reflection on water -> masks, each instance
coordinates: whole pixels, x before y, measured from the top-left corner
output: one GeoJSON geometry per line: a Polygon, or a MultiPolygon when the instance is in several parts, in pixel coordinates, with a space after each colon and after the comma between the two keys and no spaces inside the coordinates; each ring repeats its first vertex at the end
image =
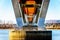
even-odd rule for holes
{"type": "MultiPolygon", "coordinates": [[[[0,30],[0,40],[9,40],[9,30],[0,30]]],[[[55,32],[53,29],[52,34],[52,40],[60,40],[60,31],[59,30],[55,30],[55,32]]]]}
{"type": "Polygon", "coordinates": [[[25,31],[21,30],[23,31],[15,30],[10,30],[9,33],[9,40],[24,40],[26,35],[25,31]]]}
{"type": "Polygon", "coordinates": [[[9,40],[51,40],[52,32],[50,31],[27,31],[21,30],[23,31],[15,30],[10,30],[9,33],[9,40]]]}
{"type": "Polygon", "coordinates": [[[9,37],[9,31],[7,30],[0,30],[0,40],[10,40],[8,39],[9,37]]]}
{"type": "Polygon", "coordinates": [[[60,40],[60,30],[53,30],[52,33],[52,40],[60,40]]]}

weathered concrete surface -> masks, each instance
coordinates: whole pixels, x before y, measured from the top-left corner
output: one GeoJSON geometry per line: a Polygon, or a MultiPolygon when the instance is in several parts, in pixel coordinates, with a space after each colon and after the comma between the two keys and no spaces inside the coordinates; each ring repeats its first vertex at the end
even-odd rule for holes
{"type": "Polygon", "coordinates": [[[16,18],[20,17],[20,11],[19,7],[18,0],[12,0],[12,6],[13,4],[14,11],[16,18]]]}
{"type": "Polygon", "coordinates": [[[43,3],[41,11],[41,15],[40,16],[41,18],[45,18],[46,16],[47,11],[49,4],[50,0],[44,0],[43,3]]]}

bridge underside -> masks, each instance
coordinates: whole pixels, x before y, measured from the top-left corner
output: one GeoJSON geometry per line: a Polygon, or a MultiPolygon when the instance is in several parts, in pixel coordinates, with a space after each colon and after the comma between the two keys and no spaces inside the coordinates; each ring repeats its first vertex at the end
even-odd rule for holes
{"type": "MultiPolygon", "coordinates": [[[[41,1],[42,5],[41,3],[41,8],[39,9],[40,11],[38,12],[41,12],[37,15],[40,15],[36,18],[39,18],[35,20],[38,22],[38,19],[42,18],[42,22],[41,25],[43,23],[44,24],[45,19],[48,7],[49,3],[49,0],[43,0],[41,1]],[[43,19],[44,19],[44,20],[43,21],[43,19]]],[[[22,18],[21,12],[20,8],[21,9],[19,5],[19,1],[17,0],[12,0],[12,4],[13,4],[14,11],[16,18],[16,20],[19,20],[19,18],[22,18]]],[[[22,22],[21,21],[17,21],[18,25],[19,26],[20,26],[18,22],[22,22]]]]}

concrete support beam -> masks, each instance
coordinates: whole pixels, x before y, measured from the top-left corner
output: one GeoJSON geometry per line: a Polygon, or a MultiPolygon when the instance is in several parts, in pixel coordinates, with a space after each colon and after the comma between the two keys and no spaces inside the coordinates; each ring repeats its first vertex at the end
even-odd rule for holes
{"type": "Polygon", "coordinates": [[[17,18],[21,17],[20,12],[18,0],[12,0],[12,4],[14,9],[14,11],[16,18],[17,18]]]}
{"type": "Polygon", "coordinates": [[[43,0],[41,11],[40,18],[45,18],[46,16],[47,11],[49,3],[50,0],[43,0]]]}

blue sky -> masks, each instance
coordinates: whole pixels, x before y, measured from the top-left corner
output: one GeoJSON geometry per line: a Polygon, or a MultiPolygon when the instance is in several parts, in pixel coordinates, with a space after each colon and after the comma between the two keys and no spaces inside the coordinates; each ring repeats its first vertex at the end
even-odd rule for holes
{"type": "MultiPolygon", "coordinates": [[[[0,0],[0,20],[5,21],[3,20],[7,21],[11,21],[10,20],[14,22],[12,23],[16,23],[15,17],[12,5],[11,0],[0,0]]],[[[50,2],[47,13],[46,20],[60,20],[60,0],[50,0],[50,2]]],[[[8,39],[9,35],[8,37],[9,31],[7,30],[0,30],[0,40],[8,40],[8,39]]],[[[55,40],[60,40],[60,31],[58,30],[59,31],[56,30],[52,32],[52,39],[55,40]]]]}
{"type": "Polygon", "coordinates": [[[4,21],[5,19],[6,23],[8,21],[13,21],[11,22],[16,23],[15,17],[12,5],[11,0],[0,0],[0,20],[4,21]]]}
{"type": "Polygon", "coordinates": [[[60,0],[50,0],[50,2],[47,13],[46,20],[60,20],[60,0]]]}

